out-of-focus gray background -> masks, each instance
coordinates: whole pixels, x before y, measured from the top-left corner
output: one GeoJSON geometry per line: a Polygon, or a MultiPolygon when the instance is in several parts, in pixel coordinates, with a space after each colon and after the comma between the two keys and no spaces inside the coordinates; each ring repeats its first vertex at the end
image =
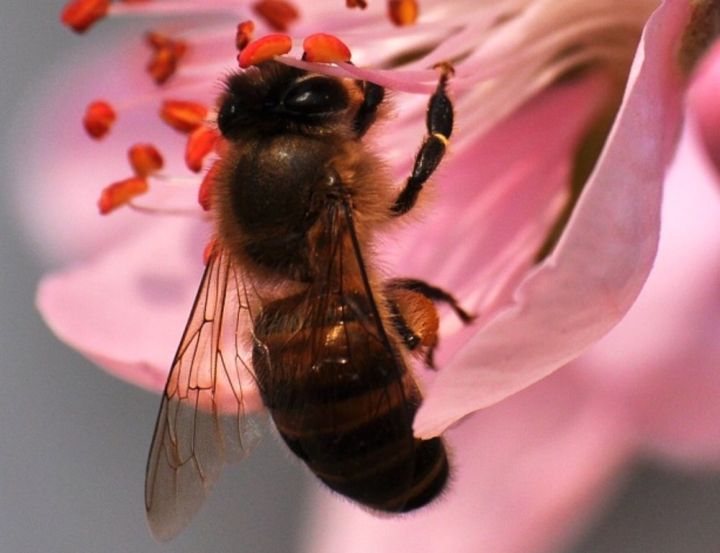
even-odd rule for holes
{"type": "MultiPolygon", "coordinates": [[[[159,398],[109,377],[56,340],[44,325],[32,305],[36,284],[46,267],[22,231],[8,191],[23,184],[4,179],[0,204],[0,553],[93,553],[169,551],[182,552],[293,553],[302,528],[302,495],[308,481],[296,463],[290,461],[274,439],[267,437],[241,468],[227,471],[205,509],[185,532],[169,545],[154,544],[145,527],[142,491],[145,459],[159,398]]],[[[569,553],[720,553],[720,476],[677,474],[653,466],[638,467],[596,526],[569,553]]],[[[63,49],[77,46],[77,38],[57,23],[62,1],[4,0],[0,9],[0,168],[8,167],[9,147],[17,122],[10,116],[33,83],[33,74],[52,64],[63,49]]]]}

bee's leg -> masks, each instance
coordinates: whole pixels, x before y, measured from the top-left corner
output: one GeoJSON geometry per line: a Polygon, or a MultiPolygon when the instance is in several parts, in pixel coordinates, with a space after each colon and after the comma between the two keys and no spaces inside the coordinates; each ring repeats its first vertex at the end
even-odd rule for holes
{"type": "Polygon", "coordinates": [[[453,126],[453,105],[446,92],[447,81],[454,71],[450,63],[444,63],[437,66],[442,71],[437,87],[428,104],[426,119],[427,135],[416,157],[411,175],[407,180],[405,186],[395,201],[391,208],[394,215],[401,215],[409,211],[415,204],[422,187],[436,169],[444,156],[453,126]]]}
{"type": "Polygon", "coordinates": [[[425,351],[425,362],[429,368],[435,368],[433,362],[433,353],[438,341],[439,318],[433,302],[421,294],[405,289],[394,289],[388,288],[386,296],[392,323],[399,336],[408,350],[412,352],[420,352],[425,351]]]}
{"type": "Polygon", "coordinates": [[[434,368],[433,358],[434,352],[438,344],[438,334],[439,320],[434,303],[446,303],[465,324],[471,323],[476,317],[462,308],[452,294],[438,287],[429,284],[421,280],[408,278],[391,279],[385,283],[386,295],[389,301],[393,323],[408,349],[412,351],[421,346],[426,347],[425,362],[429,368],[434,368]]]}
{"type": "Polygon", "coordinates": [[[398,278],[390,280],[386,283],[386,287],[390,290],[394,290],[401,289],[416,292],[436,303],[446,303],[464,323],[469,324],[477,317],[469,313],[459,305],[459,303],[452,294],[440,288],[418,279],[406,278],[398,278]]]}
{"type": "Polygon", "coordinates": [[[354,128],[358,137],[362,137],[376,120],[378,106],[382,103],[385,93],[384,87],[368,81],[358,82],[364,93],[364,98],[363,102],[360,106],[354,120],[354,128]]]}

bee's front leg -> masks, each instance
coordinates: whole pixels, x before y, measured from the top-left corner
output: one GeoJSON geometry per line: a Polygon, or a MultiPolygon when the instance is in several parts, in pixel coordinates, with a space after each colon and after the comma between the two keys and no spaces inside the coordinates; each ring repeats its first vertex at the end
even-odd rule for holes
{"type": "Polygon", "coordinates": [[[453,67],[448,63],[444,63],[437,66],[441,73],[436,89],[428,104],[426,122],[427,134],[416,156],[412,172],[405,185],[392,206],[391,211],[397,216],[408,212],[415,204],[423,186],[437,168],[445,153],[453,127],[454,116],[452,103],[447,94],[446,87],[448,80],[453,73],[453,67]]]}

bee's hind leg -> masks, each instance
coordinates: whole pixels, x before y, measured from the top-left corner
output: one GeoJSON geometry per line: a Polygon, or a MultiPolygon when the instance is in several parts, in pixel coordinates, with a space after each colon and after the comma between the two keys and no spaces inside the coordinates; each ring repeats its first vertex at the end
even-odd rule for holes
{"type": "Polygon", "coordinates": [[[475,316],[464,310],[449,292],[418,279],[400,278],[387,281],[384,286],[393,325],[399,336],[409,351],[425,351],[424,359],[427,366],[434,369],[434,353],[438,343],[439,320],[435,303],[446,303],[466,325],[474,320],[475,316]]]}
{"type": "Polygon", "coordinates": [[[436,66],[441,74],[435,92],[431,97],[427,109],[426,122],[427,134],[416,156],[412,172],[391,208],[393,215],[397,216],[407,213],[415,204],[423,186],[438,167],[445,153],[453,127],[454,114],[452,103],[446,92],[447,82],[454,71],[450,63],[443,63],[436,66]]]}

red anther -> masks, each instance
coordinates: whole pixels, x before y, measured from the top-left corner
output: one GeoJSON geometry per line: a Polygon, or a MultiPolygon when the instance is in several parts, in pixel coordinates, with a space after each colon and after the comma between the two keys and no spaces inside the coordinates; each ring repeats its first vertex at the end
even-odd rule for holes
{"type": "Polygon", "coordinates": [[[203,125],[194,130],[189,136],[186,146],[185,155],[185,161],[188,168],[192,171],[196,173],[201,171],[203,162],[206,156],[213,151],[216,141],[219,135],[216,129],[203,125]]]}
{"type": "Polygon", "coordinates": [[[172,43],[172,39],[166,35],[162,33],[155,31],[148,31],[145,35],[145,41],[151,48],[155,49],[159,49],[167,47],[172,43]]]}
{"type": "Polygon", "coordinates": [[[346,6],[349,8],[356,8],[365,9],[367,6],[367,2],[364,0],[346,0],[346,6]]]}
{"type": "Polygon", "coordinates": [[[211,208],[211,203],[214,186],[219,174],[220,166],[219,162],[217,160],[210,168],[206,174],[200,186],[198,193],[198,201],[204,211],[209,211],[211,208]]]}
{"type": "Polygon", "coordinates": [[[416,0],[388,0],[388,15],[390,19],[395,25],[400,26],[412,25],[416,22],[419,12],[419,8],[416,0]]]}
{"type": "Polygon", "coordinates": [[[187,50],[187,42],[180,40],[171,38],[161,33],[151,31],[146,34],[145,38],[146,42],[154,51],[146,69],[153,79],[158,84],[162,84],[168,80],[176,71],[179,61],[185,54],[187,50]]]}
{"type": "Polygon", "coordinates": [[[288,53],[292,47],[292,41],[291,37],[285,34],[276,33],[267,35],[249,43],[238,55],[238,60],[240,68],[245,68],[270,60],[275,56],[288,53]]]}
{"type": "Polygon", "coordinates": [[[148,183],[144,178],[138,177],[132,177],[127,179],[113,183],[104,189],[98,202],[98,207],[101,214],[105,215],[126,204],[135,197],[148,191],[148,183]]]}
{"type": "Polygon", "coordinates": [[[171,50],[176,56],[181,57],[187,52],[187,42],[181,39],[176,39],[155,31],[150,31],[145,36],[146,43],[152,48],[157,51],[167,49],[171,50]]]}
{"type": "Polygon", "coordinates": [[[263,19],[273,29],[284,33],[288,28],[288,26],[298,19],[300,14],[296,7],[291,3],[284,0],[261,0],[253,5],[253,9],[257,15],[263,19]]]}
{"type": "Polygon", "coordinates": [[[250,20],[246,20],[238,24],[236,34],[236,47],[239,52],[243,50],[250,42],[255,28],[254,22],[250,20]]]}
{"type": "Polygon", "coordinates": [[[61,22],[75,31],[82,34],[96,22],[106,16],[110,7],[110,0],[73,0],[66,4],[61,13],[61,22]]]}
{"type": "Polygon", "coordinates": [[[205,247],[203,251],[203,261],[206,266],[211,259],[216,253],[216,250],[218,245],[217,238],[213,237],[208,242],[205,247]]]}
{"type": "Polygon", "coordinates": [[[185,133],[190,133],[204,123],[208,113],[208,109],[203,105],[197,102],[176,100],[167,100],[162,103],[160,113],[160,117],[169,125],[180,132],[185,133]]]}
{"type": "Polygon", "coordinates": [[[333,35],[324,33],[318,33],[306,37],[303,43],[304,54],[303,59],[310,62],[321,62],[325,63],[342,62],[349,62],[351,58],[351,53],[347,45],[338,38],[333,35]]]}
{"type": "Polygon", "coordinates": [[[83,119],[83,124],[86,131],[93,139],[101,139],[107,134],[117,118],[116,111],[105,101],[99,100],[90,103],[87,107],[83,119]]]}
{"type": "Polygon", "coordinates": [[[139,143],[130,147],[128,151],[128,158],[131,165],[136,176],[144,178],[162,169],[164,162],[163,157],[154,145],[147,143],[139,143]]]}
{"type": "Polygon", "coordinates": [[[176,72],[179,60],[179,57],[172,48],[163,48],[155,51],[147,64],[146,69],[156,84],[160,85],[164,83],[176,72]]]}

